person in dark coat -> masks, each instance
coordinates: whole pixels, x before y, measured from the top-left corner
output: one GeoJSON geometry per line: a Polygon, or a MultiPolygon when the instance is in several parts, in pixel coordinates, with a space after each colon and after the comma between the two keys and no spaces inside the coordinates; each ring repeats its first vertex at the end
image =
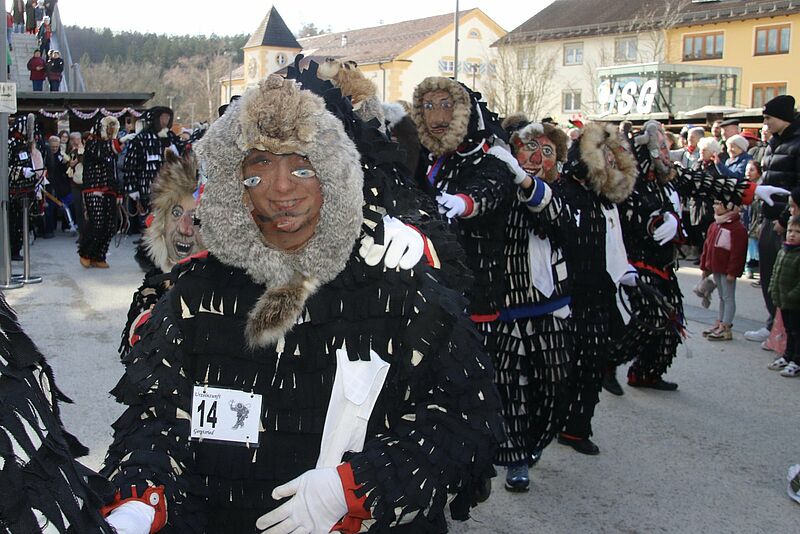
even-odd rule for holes
{"type": "Polygon", "coordinates": [[[25,4],[25,28],[26,32],[31,34],[35,34],[37,29],[35,13],[36,0],[28,0],[25,4]]]}
{"type": "Polygon", "coordinates": [[[25,30],[25,0],[14,0],[12,9],[13,23],[13,27],[14,33],[23,33],[25,30]]]}
{"type": "Polygon", "coordinates": [[[33,57],[28,62],[27,67],[30,72],[30,80],[32,81],[33,91],[43,91],[43,83],[47,75],[46,70],[46,64],[41,55],[41,51],[37,49],[33,53],[33,57]]]}
{"type": "MultiPolygon", "coordinates": [[[[764,125],[772,134],[762,164],[762,183],[790,190],[800,185],[800,121],[795,110],[795,98],[790,95],[780,95],[766,103],[763,110],[764,125]]],[[[786,202],[776,202],[773,207],[765,206],[763,212],[765,222],[759,236],[759,254],[762,295],[769,314],[765,327],[758,330],[744,333],[747,340],[763,342],[768,338],[774,320],[775,306],[769,293],[770,280],[775,259],[783,241],[782,236],[788,217],[786,202]],[[778,229],[772,222],[778,221],[778,229]]]]}
{"type": "Polygon", "coordinates": [[[50,56],[50,58],[47,63],[46,70],[51,92],[58,92],[61,82],[63,76],[64,64],[63,60],[60,56],[59,50],[52,50],[50,56]]]}

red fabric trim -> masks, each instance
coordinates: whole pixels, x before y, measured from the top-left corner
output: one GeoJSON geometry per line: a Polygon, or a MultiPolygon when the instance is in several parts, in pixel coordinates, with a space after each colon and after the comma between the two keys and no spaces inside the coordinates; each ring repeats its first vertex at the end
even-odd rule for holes
{"type": "Polygon", "coordinates": [[[666,271],[644,263],[644,262],[639,261],[631,263],[633,266],[639,268],[650,271],[651,272],[666,280],[670,280],[670,274],[666,271]]]}
{"type": "Polygon", "coordinates": [[[466,203],[466,207],[465,212],[460,217],[468,217],[473,214],[474,208],[474,202],[472,198],[468,195],[459,193],[454,196],[456,196],[463,199],[466,203]]]}
{"type": "Polygon", "coordinates": [[[361,529],[362,522],[371,518],[371,512],[365,508],[366,495],[358,498],[355,494],[355,490],[359,489],[362,485],[356,484],[352,468],[349,463],[344,463],[337,466],[337,471],[341,480],[348,509],[348,513],[337,523],[332,528],[329,532],[340,532],[346,534],[357,534],[361,529]]]}
{"type": "Polygon", "coordinates": [[[479,323],[491,322],[496,320],[500,317],[500,312],[495,312],[497,313],[483,315],[479,314],[474,314],[470,315],[470,319],[474,322],[479,323]]]}
{"type": "Polygon", "coordinates": [[[188,257],[178,261],[178,264],[184,264],[189,262],[194,259],[200,259],[207,258],[209,254],[209,250],[203,250],[199,252],[188,257]]]}
{"type": "Polygon", "coordinates": [[[117,196],[117,193],[109,187],[98,187],[96,188],[89,188],[82,191],[83,194],[100,193],[111,196],[117,196]]]}
{"type": "Polygon", "coordinates": [[[149,228],[152,224],[154,219],[154,215],[153,214],[149,214],[151,215],[148,215],[145,221],[145,225],[149,228]]]}
{"type": "Polygon", "coordinates": [[[742,196],[742,205],[751,205],[755,198],[755,192],[757,185],[755,182],[749,182],[745,191],[742,196]]]}
{"type": "Polygon", "coordinates": [[[115,153],[119,154],[122,150],[121,142],[116,138],[112,140],[112,147],[115,153]]]}
{"type": "Polygon", "coordinates": [[[428,266],[435,267],[435,263],[430,247],[430,242],[426,236],[415,226],[410,224],[405,225],[419,233],[423,240],[424,246],[424,255],[428,266]]]}
{"type": "Polygon", "coordinates": [[[141,338],[136,332],[139,328],[149,320],[152,314],[151,310],[146,310],[139,315],[133,323],[131,329],[129,333],[129,343],[131,347],[135,345],[141,338]]]}
{"type": "Polygon", "coordinates": [[[103,517],[107,517],[113,510],[126,503],[133,501],[139,501],[155,509],[155,516],[151,525],[150,534],[154,534],[160,530],[165,526],[167,519],[167,505],[164,493],[164,486],[148,487],[140,498],[136,486],[131,485],[131,497],[126,499],[121,499],[121,494],[118,489],[115,495],[114,499],[110,504],[103,506],[100,510],[103,517]]]}

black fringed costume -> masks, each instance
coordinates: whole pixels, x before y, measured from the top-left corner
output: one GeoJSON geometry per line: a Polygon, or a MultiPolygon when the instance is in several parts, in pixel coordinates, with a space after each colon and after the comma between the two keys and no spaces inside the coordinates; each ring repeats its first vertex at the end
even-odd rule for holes
{"type": "Polygon", "coordinates": [[[9,203],[9,223],[10,249],[12,256],[19,255],[23,244],[23,221],[22,198],[26,197],[33,201],[35,193],[37,179],[35,175],[26,178],[25,174],[31,174],[33,167],[30,148],[33,135],[34,121],[32,117],[18,116],[9,127],[8,139],[9,203]]]}
{"type": "Polygon", "coordinates": [[[563,432],[571,437],[585,439],[592,435],[591,422],[599,397],[603,369],[610,355],[612,319],[617,312],[616,295],[618,280],[613,280],[609,272],[606,245],[607,226],[612,229],[619,226],[619,217],[615,203],[621,202],[631,191],[635,177],[635,163],[613,128],[605,129],[597,124],[588,124],[578,140],[572,143],[558,186],[573,226],[565,234],[564,249],[569,267],[572,286],[572,315],[575,326],[575,366],[570,386],[572,390],[570,410],[563,432]],[[611,155],[617,163],[612,168],[607,162],[611,155]]]}
{"type": "Polygon", "coordinates": [[[109,245],[116,231],[115,224],[115,213],[117,202],[119,185],[116,176],[116,160],[121,148],[115,134],[119,129],[119,123],[116,118],[109,116],[97,122],[90,137],[86,142],[84,151],[83,192],[83,205],[88,219],[79,240],[78,252],[81,257],[97,261],[105,261],[109,245]],[[109,127],[113,130],[111,134],[107,131],[109,127]]]}
{"type": "Polygon", "coordinates": [[[496,319],[503,300],[503,249],[504,227],[514,192],[513,175],[505,163],[487,152],[497,138],[505,141],[507,137],[493,113],[480,101],[481,95],[468,90],[462,85],[447,78],[426,78],[415,90],[413,117],[420,133],[422,146],[416,184],[432,197],[441,192],[469,197],[474,204],[469,214],[458,218],[453,227],[465,254],[465,259],[474,276],[474,282],[466,292],[469,303],[469,313],[477,323],[487,323],[496,319]],[[444,89],[451,93],[455,111],[448,132],[442,139],[437,139],[429,133],[422,117],[422,97],[426,92],[444,89]]]}
{"type": "MultiPolygon", "coordinates": [[[[164,151],[173,145],[181,154],[185,145],[171,130],[161,133],[158,121],[162,113],[169,113],[172,117],[172,110],[165,107],[156,107],[147,111],[148,125],[129,142],[123,164],[123,178],[125,193],[139,193],[139,201],[145,210],[149,212],[149,201],[151,185],[157,174],[164,160],[164,151]]],[[[172,123],[170,118],[170,128],[172,123]]]]}
{"type": "MultiPolygon", "coordinates": [[[[648,143],[646,137],[639,136],[635,150],[639,171],[634,191],[620,207],[624,239],[629,261],[637,270],[642,281],[659,293],[655,296],[638,288],[626,288],[634,319],[623,331],[623,335],[616,341],[613,364],[634,360],[628,374],[629,380],[643,382],[660,379],[672,364],[685,326],[682,297],[676,273],[676,244],[680,242],[680,234],[671,242],[661,245],[653,238],[653,232],[665,216],[672,216],[681,221],[680,203],[692,199],[701,202],[721,201],[741,203],[743,198],[752,199],[753,186],[747,180],[713,175],[701,170],[656,168],[661,162],[654,162],[651,153],[654,142],[648,143]],[[665,173],[670,177],[659,176],[665,173]]],[[[655,123],[648,123],[652,132],[642,134],[657,137],[655,123]]]]}
{"type": "Polygon", "coordinates": [[[351,467],[358,489],[354,490],[370,517],[363,524],[374,531],[445,532],[444,508],[449,496],[470,488],[487,472],[501,428],[489,362],[464,311],[466,303],[458,293],[439,284],[437,271],[422,265],[406,271],[366,266],[356,250],[362,223],[361,174],[357,152],[333,117],[320,111],[322,100],[291,88],[293,82],[270,77],[236,103],[212,127],[199,148],[209,175],[200,209],[204,240],[212,254],[174,268],[175,284],[154,309],[152,318],[140,329],[142,337],[126,358],[127,371],[113,392],[128,408],[115,425],[115,437],[103,470],[119,488],[163,483],[170,513],[164,532],[252,532],[256,519],[279,504],[270,497],[273,488],[315,467],[337,366],[336,350],[346,351],[348,369],[360,368],[379,357],[390,364],[388,375],[370,416],[362,451],[351,449],[341,457],[351,467]],[[288,134],[296,152],[305,152],[317,171],[325,200],[315,236],[298,254],[286,254],[260,245],[260,234],[242,204],[241,162],[244,157],[237,138],[272,149],[276,141],[259,130],[251,140],[258,115],[272,109],[289,110],[291,116],[269,133],[280,141],[288,134]],[[188,440],[191,391],[196,383],[263,394],[258,449],[188,440]],[[293,124],[301,122],[325,129],[326,142],[315,133],[307,143],[291,139],[293,124]],[[299,287],[297,264],[306,264],[299,287]],[[227,266],[216,254],[235,259],[227,266]],[[316,257],[319,246],[327,252],[316,257]]]}
{"type": "MultiPolygon", "coordinates": [[[[568,380],[574,357],[574,327],[570,314],[571,293],[568,270],[562,247],[572,225],[561,200],[545,182],[536,177],[531,191],[519,189],[508,217],[505,228],[505,269],[504,300],[499,319],[487,343],[495,364],[495,381],[501,397],[508,436],[498,451],[496,464],[507,465],[528,462],[545,448],[562,428],[567,412],[569,397],[568,380]],[[540,258],[552,275],[552,294],[543,284],[534,285],[531,262],[531,242],[536,246],[534,255],[550,250],[549,258],[540,258]]],[[[521,136],[526,139],[535,129],[538,135],[540,125],[534,125],[513,134],[512,141],[521,136]]],[[[551,135],[565,137],[559,145],[565,147],[566,135],[559,131],[551,135]]]]}
{"type": "Polygon", "coordinates": [[[0,532],[14,534],[29,534],[46,531],[67,534],[112,533],[98,511],[103,502],[97,492],[104,494],[111,489],[101,477],[75,460],[89,451],[62,427],[58,402],[72,402],[55,386],[52,370],[31,340],[22,330],[13,311],[0,295],[0,532]]]}

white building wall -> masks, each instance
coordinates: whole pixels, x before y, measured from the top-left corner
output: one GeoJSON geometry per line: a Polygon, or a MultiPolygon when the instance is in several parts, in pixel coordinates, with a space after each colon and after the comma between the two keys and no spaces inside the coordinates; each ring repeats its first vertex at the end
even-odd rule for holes
{"type": "MultiPolygon", "coordinates": [[[[399,77],[399,82],[387,87],[387,95],[391,98],[399,94],[399,99],[411,101],[414,89],[424,78],[431,76],[453,77],[453,72],[440,70],[440,61],[452,61],[454,57],[454,32],[451,30],[408,57],[412,61],[399,77]]],[[[488,63],[497,53],[490,45],[503,36],[477,17],[459,23],[459,63],[462,67],[458,73],[459,81],[473,89],[473,75],[465,72],[463,67],[466,62],[482,65],[474,78],[475,89],[480,91],[487,77],[486,71],[488,63]],[[473,30],[477,30],[479,38],[468,37],[473,30]]]]}
{"type": "Polygon", "coordinates": [[[564,125],[572,116],[580,114],[584,116],[594,114],[599,111],[597,104],[597,91],[599,84],[596,68],[622,64],[664,61],[665,38],[664,32],[652,32],[621,34],[544,42],[528,45],[517,45],[512,48],[517,55],[531,49],[535,49],[534,58],[555,57],[553,70],[548,74],[538,70],[534,59],[533,72],[552,80],[547,89],[542,104],[541,118],[549,116],[564,125]],[[618,39],[634,37],[637,41],[637,52],[635,60],[620,62],[615,60],[615,44],[618,39]],[[565,46],[583,43],[583,59],[580,65],[565,65],[565,46]],[[580,108],[576,111],[564,111],[564,92],[580,92],[580,108]]]}

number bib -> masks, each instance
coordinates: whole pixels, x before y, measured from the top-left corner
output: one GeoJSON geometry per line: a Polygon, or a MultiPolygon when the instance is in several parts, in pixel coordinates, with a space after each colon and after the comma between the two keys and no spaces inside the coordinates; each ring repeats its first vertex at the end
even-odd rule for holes
{"type": "Polygon", "coordinates": [[[242,444],[252,447],[258,447],[262,395],[235,390],[197,385],[193,388],[192,411],[190,434],[192,440],[208,440],[223,441],[242,444]]]}

